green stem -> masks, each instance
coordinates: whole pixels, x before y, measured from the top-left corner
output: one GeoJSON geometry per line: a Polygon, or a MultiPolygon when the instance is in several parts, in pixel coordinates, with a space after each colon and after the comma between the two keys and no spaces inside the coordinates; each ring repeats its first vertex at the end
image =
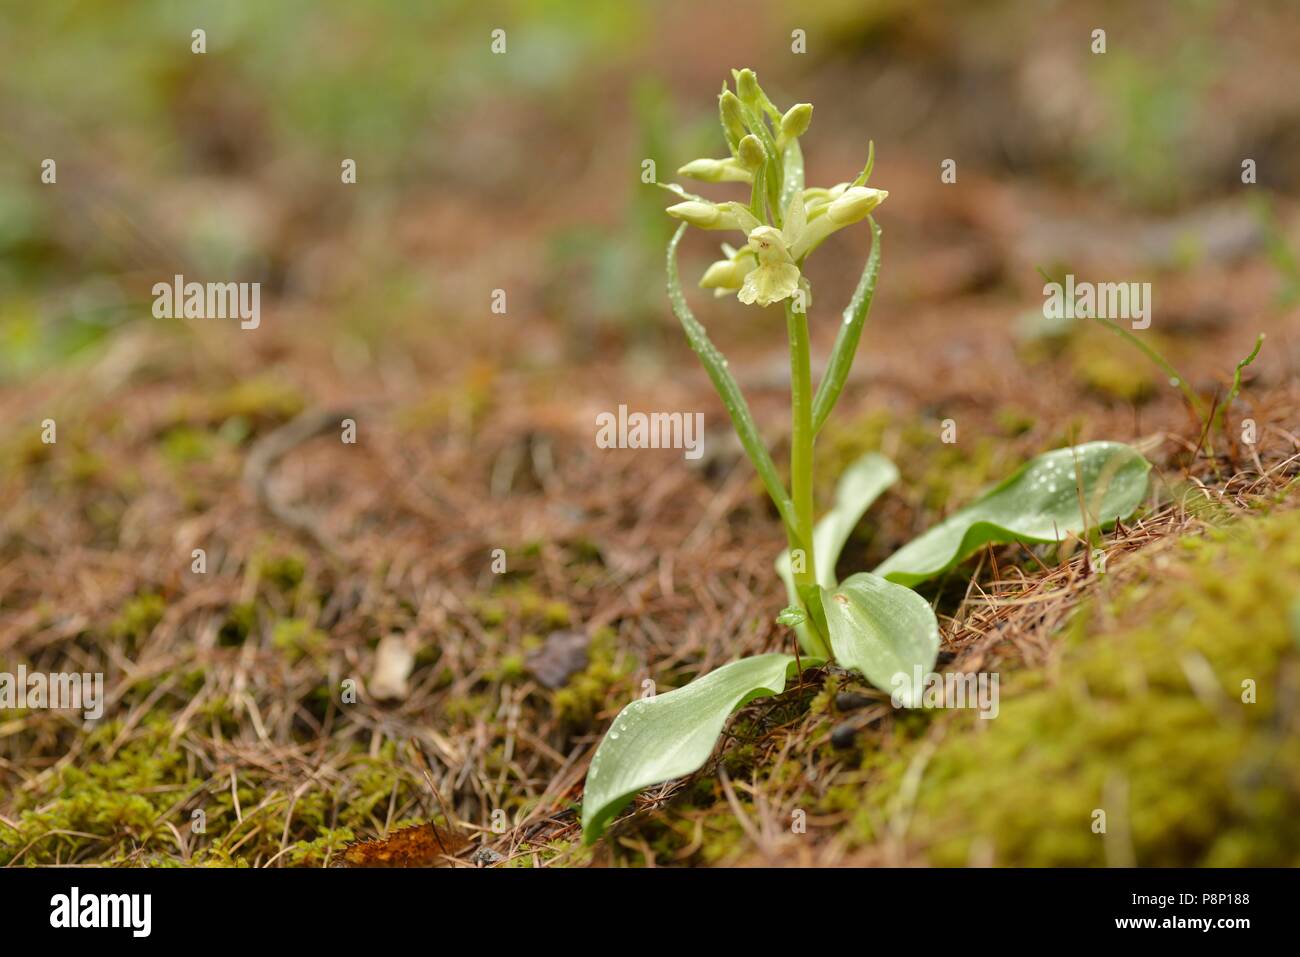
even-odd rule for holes
{"type": "MultiPolygon", "coordinates": [[[[813,453],[811,370],[809,336],[806,312],[795,310],[792,299],[786,299],[786,310],[791,359],[792,446],[791,461],[791,494],[794,502],[797,530],[806,545],[810,546],[813,521],[812,465],[813,453]]],[[[816,580],[810,554],[806,574],[811,581],[816,580]]]]}
{"type": "Polygon", "coordinates": [[[792,426],[791,449],[791,493],[794,505],[795,525],[790,541],[792,559],[798,550],[802,550],[804,558],[801,569],[797,563],[793,572],[797,590],[817,631],[824,636],[826,627],[820,599],[813,542],[813,452],[814,434],[813,429],[810,346],[806,312],[795,308],[794,299],[786,299],[785,306],[790,346],[792,426]]]}

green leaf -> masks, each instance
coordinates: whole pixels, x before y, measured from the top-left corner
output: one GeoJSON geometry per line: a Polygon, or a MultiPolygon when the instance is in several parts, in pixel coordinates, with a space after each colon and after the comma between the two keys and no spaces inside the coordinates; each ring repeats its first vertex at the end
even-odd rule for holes
{"type": "MultiPolygon", "coordinates": [[[[819,584],[823,587],[833,587],[836,581],[834,572],[841,552],[852,531],[867,509],[881,493],[898,479],[898,470],[886,457],[875,453],[868,453],[849,465],[837,483],[835,502],[831,509],[815,526],[813,534],[813,557],[819,584]]],[[[793,576],[789,550],[780,553],[776,561],[776,569],[786,586],[788,599],[793,604],[800,604],[793,576]]],[[[812,654],[825,654],[827,650],[806,623],[796,628],[801,648],[812,654]]]]}
{"type": "Polygon", "coordinates": [[[863,328],[869,313],[880,270],[881,256],[881,229],[873,219],[868,218],[873,238],[871,251],[852,298],[842,315],[842,319],[826,370],[818,386],[813,403],[813,430],[815,434],[821,430],[844,387],[856,353],[863,328]]]}
{"type": "Polygon", "coordinates": [[[797,627],[802,625],[807,621],[807,616],[803,608],[797,605],[792,604],[783,609],[776,619],[776,623],[788,627],[797,627]]]}
{"type": "Polygon", "coordinates": [[[851,186],[862,186],[866,184],[874,168],[874,141],[869,141],[868,148],[868,157],[863,169],[852,182],[851,186]]]}
{"type": "Polygon", "coordinates": [[[867,509],[899,476],[898,470],[888,458],[876,453],[867,453],[849,466],[837,482],[834,506],[817,524],[814,530],[814,553],[819,583],[823,588],[834,587],[836,580],[834,571],[844,545],[867,509]]]}
{"type": "Polygon", "coordinates": [[[1253,348],[1249,355],[1240,360],[1235,367],[1232,385],[1225,400],[1221,405],[1218,416],[1221,429],[1226,427],[1226,416],[1229,408],[1241,391],[1243,370],[1254,362],[1262,347],[1266,335],[1262,332],[1258,334],[1253,348]]]}
{"type": "Polygon", "coordinates": [[[1050,451],[1034,459],[972,503],[900,549],[874,570],[876,574],[908,587],[947,571],[987,543],[1023,542],[1028,543],[1058,542],[1070,534],[1082,535],[1092,528],[1104,527],[1132,514],[1146,494],[1150,464],[1134,449],[1121,443],[1096,442],[1050,451]]]}
{"type": "Polygon", "coordinates": [[[780,204],[783,211],[788,209],[792,198],[802,193],[805,186],[805,169],[804,160],[799,142],[797,137],[792,137],[785,143],[783,158],[783,181],[780,196],[780,204]]]}
{"type": "MultiPolygon", "coordinates": [[[[695,772],[707,761],[730,713],[756,698],[781,693],[797,666],[793,655],[765,654],[729,663],[676,690],[633,702],[622,709],[596,751],[587,775],[582,808],[582,822],[585,844],[595,842],[610,821],[641,789],[695,772]]],[[[804,658],[804,667],[821,662],[804,658]]]]}
{"type": "Polygon", "coordinates": [[[717,349],[687,304],[681,287],[676,259],[677,249],[688,224],[682,223],[668,244],[666,261],[668,294],[672,308],[682,326],[691,347],[699,357],[730,417],[741,443],[787,527],[797,527],[792,500],[786,491],[738,384],[727,368],[727,361],[717,349]]]}
{"type": "Polygon", "coordinates": [[[690,200],[702,202],[709,202],[706,198],[697,194],[692,193],[684,189],[680,184],[674,183],[670,183],[656,182],[655,185],[670,192],[671,192],[685,200],[690,200]]]}
{"type": "MultiPolygon", "coordinates": [[[[896,675],[906,675],[906,688],[913,688],[913,668],[920,667],[924,675],[933,668],[939,645],[938,622],[928,602],[913,590],[865,571],[851,576],[837,587],[823,590],[823,599],[835,662],[844,667],[858,671],[881,690],[897,690],[896,675]]],[[[922,686],[916,685],[914,690],[899,699],[908,708],[918,703],[910,697],[919,693],[922,686]]]]}

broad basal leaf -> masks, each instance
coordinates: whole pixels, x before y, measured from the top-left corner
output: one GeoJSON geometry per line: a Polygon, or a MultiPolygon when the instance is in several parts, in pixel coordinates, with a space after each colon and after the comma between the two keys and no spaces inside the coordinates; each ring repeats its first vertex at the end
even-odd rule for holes
{"type": "Polygon", "coordinates": [[[837,587],[823,590],[823,601],[835,660],[840,666],[858,671],[881,690],[898,691],[898,675],[906,676],[905,693],[898,698],[904,706],[915,706],[922,685],[913,681],[915,668],[920,667],[922,674],[928,674],[935,664],[939,643],[937,620],[928,602],[910,588],[890,582],[872,573],[860,573],[851,576],[837,587]]]}
{"type": "MultiPolygon", "coordinates": [[[[869,453],[854,461],[842,474],[837,484],[834,506],[814,527],[813,548],[819,586],[832,588],[836,582],[835,568],[845,543],[867,509],[883,491],[898,479],[898,471],[890,460],[876,453],[869,453]]],[[[785,550],[777,557],[776,568],[786,587],[790,604],[800,604],[795,586],[789,551],[785,550]]],[[[821,652],[814,641],[807,640],[805,632],[810,626],[805,624],[796,629],[803,648],[811,653],[821,652]]]]}
{"type": "MultiPolygon", "coordinates": [[[[695,772],[707,760],[730,713],[755,698],[781,693],[796,667],[795,657],[783,654],[766,654],[729,663],[679,689],[630,703],[620,712],[595,753],[587,775],[582,808],[583,839],[589,844],[598,838],[610,819],[641,789],[695,772]]],[[[804,658],[804,667],[821,662],[804,658]]]]}
{"type": "Polygon", "coordinates": [[[1035,543],[1062,541],[1069,533],[1081,535],[1092,527],[1105,527],[1132,514],[1146,494],[1150,464],[1134,449],[1119,442],[1094,442],[1048,452],[1034,459],[972,503],[903,547],[875,569],[875,573],[909,587],[948,570],[987,543],[1016,541],[1035,543]]]}
{"type": "Polygon", "coordinates": [[[898,470],[890,460],[876,453],[867,453],[848,467],[838,481],[834,505],[816,525],[813,534],[818,583],[824,588],[833,587],[836,582],[835,568],[843,548],[853,530],[872,503],[899,478],[898,470]]]}

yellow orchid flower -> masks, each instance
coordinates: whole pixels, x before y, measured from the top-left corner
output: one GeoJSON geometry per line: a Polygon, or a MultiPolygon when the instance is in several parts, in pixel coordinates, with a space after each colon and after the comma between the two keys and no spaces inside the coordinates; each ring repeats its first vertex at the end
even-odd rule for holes
{"type": "Polygon", "coordinates": [[[748,274],[758,266],[758,261],[754,251],[747,246],[739,251],[724,243],[721,247],[726,258],[715,262],[708,267],[699,283],[699,287],[714,290],[715,298],[740,291],[748,274]]]}
{"type": "Polygon", "coordinates": [[[803,289],[797,308],[806,308],[811,289],[801,270],[805,257],[834,231],[865,219],[889,194],[864,185],[872,166],[871,155],[859,179],[829,188],[803,188],[802,161],[798,140],[808,131],[814,108],[802,102],[781,113],[762,91],[752,70],[734,71],[736,94],[724,87],[719,99],[720,121],[732,156],[719,159],[697,158],[679,169],[679,174],[710,182],[750,182],[751,201],[715,203],[670,184],[665,187],[683,199],[666,210],[669,215],[702,229],[742,231],[747,241],[739,253],[724,245],[725,259],[711,263],[698,284],[720,296],[735,290],[740,302],[765,306],[791,298],[803,289]]]}

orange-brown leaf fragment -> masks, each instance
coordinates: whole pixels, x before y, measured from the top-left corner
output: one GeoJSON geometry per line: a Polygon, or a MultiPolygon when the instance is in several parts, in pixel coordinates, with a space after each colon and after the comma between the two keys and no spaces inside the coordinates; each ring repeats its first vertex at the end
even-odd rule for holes
{"type": "Polygon", "coordinates": [[[391,868],[410,868],[448,866],[448,857],[453,856],[469,844],[469,838],[429,822],[395,831],[385,838],[354,843],[347,846],[342,853],[343,864],[348,867],[391,868]]]}

